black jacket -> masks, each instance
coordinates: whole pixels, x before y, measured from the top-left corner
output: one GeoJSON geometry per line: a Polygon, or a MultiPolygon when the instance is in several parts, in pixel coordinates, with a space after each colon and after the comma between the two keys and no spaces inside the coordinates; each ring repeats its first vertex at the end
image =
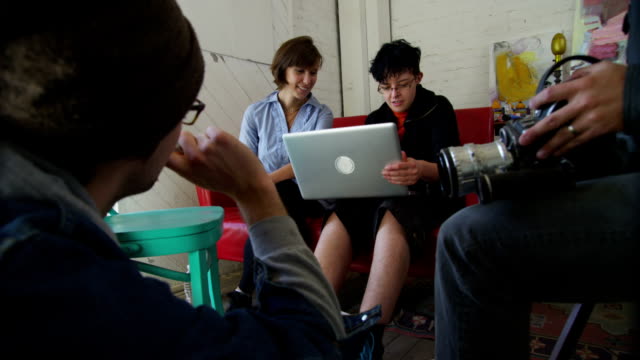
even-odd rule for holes
{"type": "MultiPolygon", "coordinates": [[[[405,124],[405,133],[401,142],[401,148],[408,156],[418,160],[424,160],[429,162],[436,163],[438,153],[443,148],[460,145],[456,116],[453,107],[446,97],[439,95],[418,85],[415,99],[409,109],[405,124]]],[[[392,122],[397,125],[397,119],[388,105],[384,103],[367,117],[366,124],[374,124],[392,122]]],[[[412,191],[424,192],[426,182],[420,181],[411,187],[412,191]]],[[[429,191],[439,192],[440,184],[433,184],[429,187],[429,191]]]]}

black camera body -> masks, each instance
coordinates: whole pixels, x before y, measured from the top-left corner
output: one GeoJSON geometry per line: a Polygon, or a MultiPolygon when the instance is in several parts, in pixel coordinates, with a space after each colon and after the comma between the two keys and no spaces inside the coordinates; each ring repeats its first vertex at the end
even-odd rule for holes
{"type": "MultiPolygon", "coordinates": [[[[556,132],[551,132],[542,137],[533,144],[526,146],[519,145],[518,139],[527,130],[546,117],[566,104],[565,100],[543,105],[532,114],[520,119],[510,120],[499,130],[499,140],[485,144],[470,144],[442,149],[438,156],[438,166],[443,193],[453,198],[475,192],[479,197],[481,203],[486,203],[496,199],[512,198],[521,194],[529,194],[533,191],[553,191],[564,190],[575,185],[577,179],[599,176],[592,171],[594,154],[604,154],[603,149],[609,147],[613,138],[599,139],[588,146],[582,146],[579,152],[575,151],[563,157],[541,160],[536,158],[536,153],[556,132]],[[582,168],[581,173],[576,170],[582,168]]],[[[600,60],[589,56],[576,55],[566,58],[556,63],[542,76],[536,94],[542,90],[547,79],[555,70],[568,61],[578,60],[594,63],[600,60]]]]}

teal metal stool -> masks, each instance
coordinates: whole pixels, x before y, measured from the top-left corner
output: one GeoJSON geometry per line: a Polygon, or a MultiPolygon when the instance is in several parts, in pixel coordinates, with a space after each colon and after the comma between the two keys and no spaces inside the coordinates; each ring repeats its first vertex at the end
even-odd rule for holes
{"type": "Polygon", "coordinates": [[[118,214],[114,210],[105,219],[119,240],[121,247],[130,258],[165,256],[183,253],[188,253],[189,265],[189,272],[180,272],[137,261],[136,265],[140,271],[175,280],[190,283],[192,291],[192,306],[209,305],[222,314],[224,313],[221,295],[216,244],[222,233],[224,210],[219,206],[199,207],[191,207],[118,214]]]}

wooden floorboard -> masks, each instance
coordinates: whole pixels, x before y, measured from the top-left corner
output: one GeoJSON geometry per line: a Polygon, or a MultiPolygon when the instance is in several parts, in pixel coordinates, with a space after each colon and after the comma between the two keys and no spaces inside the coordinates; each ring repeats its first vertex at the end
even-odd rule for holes
{"type": "MultiPolygon", "coordinates": [[[[423,339],[406,335],[393,331],[385,331],[383,338],[383,344],[385,348],[383,360],[434,360],[434,341],[430,339],[423,339]]],[[[346,288],[351,290],[346,297],[344,291],[340,299],[348,304],[344,307],[351,311],[357,311],[357,308],[349,308],[351,304],[358,303],[362,294],[362,288],[366,283],[366,278],[360,279],[352,277],[348,280],[349,284],[346,288]]],[[[235,272],[222,277],[223,294],[233,290],[239,280],[241,272],[235,272]]],[[[228,306],[226,296],[222,296],[226,306],[228,306]]]]}
{"type": "Polygon", "coordinates": [[[386,346],[387,346],[392,342],[398,337],[401,336],[399,333],[388,331],[387,330],[384,334],[383,339],[383,345],[386,346]]]}
{"type": "Polygon", "coordinates": [[[434,356],[434,341],[430,339],[422,339],[387,331],[383,339],[383,343],[385,347],[385,351],[383,356],[383,360],[433,360],[434,356]]]}
{"type": "Polygon", "coordinates": [[[402,360],[434,360],[434,341],[429,339],[420,339],[415,344],[402,358],[402,360]]]}
{"type": "Polygon", "coordinates": [[[420,339],[414,337],[406,336],[399,336],[385,346],[385,350],[383,358],[385,360],[397,360],[404,359],[405,357],[416,344],[420,339]]]}

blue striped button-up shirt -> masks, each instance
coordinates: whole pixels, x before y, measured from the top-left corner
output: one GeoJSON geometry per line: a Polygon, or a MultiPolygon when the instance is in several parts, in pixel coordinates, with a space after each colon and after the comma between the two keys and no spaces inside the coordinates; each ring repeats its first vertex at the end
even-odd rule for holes
{"type": "Polygon", "coordinates": [[[291,133],[324,129],[332,127],[333,115],[329,107],[320,103],[312,94],[309,99],[300,109],[289,131],[284,111],[278,100],[276,91],[262,100],[250,105],[244,113],[239,139],[254,152],[262,163],[266,171],[270,173],[290,163],[286,149],[282,139],[282,135],[291,131],[291,133]]]}

